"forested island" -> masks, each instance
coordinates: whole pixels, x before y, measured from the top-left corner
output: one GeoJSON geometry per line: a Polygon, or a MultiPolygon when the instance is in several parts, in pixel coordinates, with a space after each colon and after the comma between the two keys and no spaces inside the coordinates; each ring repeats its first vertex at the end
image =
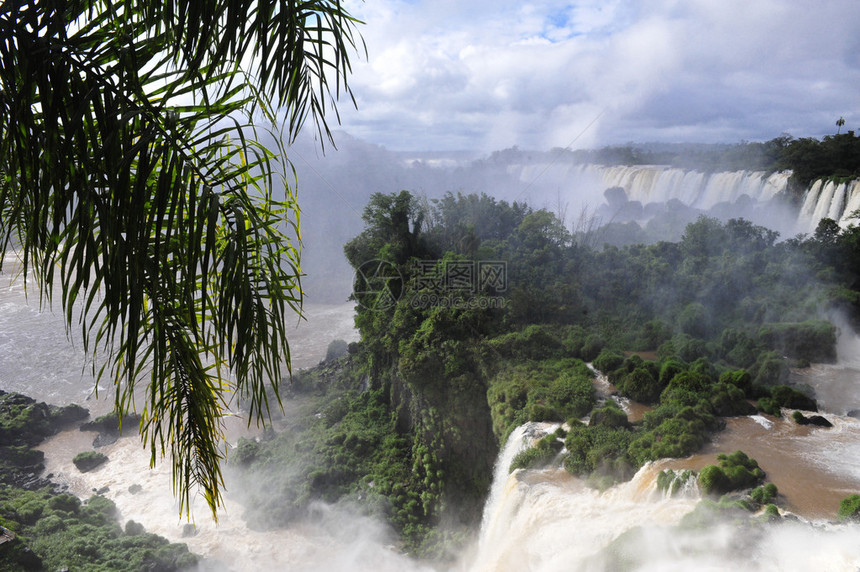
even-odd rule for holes
{"type": "MultiPolygon", "coordinates": [[[[785,237],[739,218],[723,222],[706,216],[687,226],[680,241],[622,247],[596,246],[568,228],[552,213],[482,195],[451,194],[428,203],[405,191],[374,195],[364,212],[365,230],[344,248],[357,273],[354,298],[361,341],[333,354],[317,369],[299,373],[282,391],[299,406],[283,422],[284,429],[262,441],[242,441],[231,460],[255,486],[243,486],[249,519],[261,526],[282,525],[303,515],[311,500],[349,501],[388,520],[398,532],[404,550],[421,558],[446,559],[478,526],[499,447],[515,427],[529,421],[567,422],[564,427],[515,460],[514,467],[540,466],[564,450],[563,467],[599,489],[630,478],[647,461],[693,454],[725,426],[725,418],[761,412],[778,417],[784,409],[817,411],[810,388],[789,385],[789,370],[836,359],[836,315],[855,326],[860,318],[860,228],[843,229],[826,218],[811,236],[785,237]],[[603,400],[594,390],[595,369],[609,376],[617,395],[603,400]],[[629,420],[615,398],[629,398],[650,408],[640,419],[629,420]]],[[[775,493],[754,461],[740,452],[698,475],[701,490],[714,494],[747,488],[757,501],[746,500],[749,509],[772,504],[775,493]]],[[[679,475],[667,475],[661,480],[668,489],[679,475]]],[[[843,517],[857,513],[848,499],[843,517]]],[[[795,422],[811,419],[798,411],[795,422]]]]}

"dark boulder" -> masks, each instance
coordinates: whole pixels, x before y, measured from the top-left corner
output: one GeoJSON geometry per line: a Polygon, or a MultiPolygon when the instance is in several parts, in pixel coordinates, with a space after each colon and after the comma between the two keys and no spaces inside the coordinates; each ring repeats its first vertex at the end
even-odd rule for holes
{"type": "Polygon", "coordinates": [[[814,415],[807,417],[798,411],[795,411],[792,415],[793,420],[799,425],[809,425],[828,428],[834,426],[831,422],[821,415],[814,415]]]}

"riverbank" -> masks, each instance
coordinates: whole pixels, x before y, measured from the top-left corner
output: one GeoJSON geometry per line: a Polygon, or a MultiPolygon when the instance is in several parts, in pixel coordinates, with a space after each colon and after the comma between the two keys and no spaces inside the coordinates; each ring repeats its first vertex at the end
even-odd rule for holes
{"type": "MultiPolygon", "coordinates": [[[[13,534],[0,548],[0,568],[11,570],[72,569],[134,572],[145,569],[173,572],[194,569],[199,560],[185,545],[171,543],[164,538],[147,532],[143,526],[127,519],[124,526],[115,504],[102,494],[73,494],[68,484],[45,470],[47,460],[41,448],[46,438],[60,434],[83,434],[77,427],[89,414],[85,409],[76,405],[61,407],[51,406],[20,394],[0,392],[0,526],[13,534]]],[[[89,450],[93,445],[88,444],[70,451],[89,450]]]]}

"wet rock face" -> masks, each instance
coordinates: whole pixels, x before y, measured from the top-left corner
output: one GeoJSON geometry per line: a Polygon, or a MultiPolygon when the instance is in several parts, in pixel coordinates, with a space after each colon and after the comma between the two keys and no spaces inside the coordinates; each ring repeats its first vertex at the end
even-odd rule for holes
{"type": "Polygon", "coordinates": [[[121,421],[116,413],[109,413],[94,420],[84,423],[80,427],[80,431],[93,431],[98,433],[93,442],[93,447],[98,448],[113,444],[122,435],[127,435],[136,433],[141,417],[137,414],[126,414],[121,421]]]}
{"type": "Polygon", "coordinates": [[[797,412],[794,413],[793,418],[798,425],[808,425],[828,428],[833,427],[832,423],[824,417],[820,415],[814,415],[807,417],[797,412]]]}
{"type": "Polygon", "coordinates": [[[40,476],[44,469],[44,453],[31,448],[39,444],[46,438],[87,417],[89,411],[77,405],[58,407],[39,402],[27,396],[15,393],[8,393],[0,390],[0,482],[15,487],[30,490],[36,490],[47,487],[57,491],[64,490],[66,486],[58,485],[40,476]]]}
{"type": "Polygon", "coordinates": [[[70,405],[63,407],[52,406],[42,402],[38,402],[27,396],[15,393],[8,393],[0,390],[0,446],[26,446],[31,447],[40,443],[47,437],[57,433],[71,424],[85,419],[89,414],[86,409],[77,405],[70,405]]]}

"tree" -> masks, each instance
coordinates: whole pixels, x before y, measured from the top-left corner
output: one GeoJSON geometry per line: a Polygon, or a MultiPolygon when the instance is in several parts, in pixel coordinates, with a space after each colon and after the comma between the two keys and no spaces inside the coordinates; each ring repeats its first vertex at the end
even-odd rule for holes
{"type": "Polygon", "coordinates": [[[841,127],[845,125],[845,121],[844,117],[840,117],[836,122],[837,127],[838,127],[837,133],[838,135],[841,131],[841,127]]]}
{"type": "Polygon", "coordinates": [[[154,461],[170,452],[180,509],[188,514],[191,488],[200,487],[214,515],[221,499],[220,421],[233,393],[250,401],[251,416],[259,421],[270,409],[265,386],[277,387],[283,366],[290,370],[285,318],[301,306],[297,198],[285,182],[290,169],[281,141],[278,114],[282,113],[286,140],[293,141],[309,116],[320,139],[332,137],[324,116],[339,96],[353,97],[347,85],[351,53],[358,48],[355,21],[337,0],[312,0],[300,4],[255,0],[178,0],[163,2],[136,0],[7,0],[0,5],[0,228],[4,257],[11,246],[18,250],[24,274],[36,277],[43,303],[51,303],[51,285],[59,285],[68,329],[79,326],[85,351],[107,356],[107,362],[93,373],[112,378],[116,387],[116,409],[123,414],[135,407],[134,389],[145,384],[141,429],[154,461]],[[256,124],[267,120],[278,147],[273,151],[260,144],[256,124]],[[273,194],[281,181],[286,191],[282,199],[273,194]]]}

